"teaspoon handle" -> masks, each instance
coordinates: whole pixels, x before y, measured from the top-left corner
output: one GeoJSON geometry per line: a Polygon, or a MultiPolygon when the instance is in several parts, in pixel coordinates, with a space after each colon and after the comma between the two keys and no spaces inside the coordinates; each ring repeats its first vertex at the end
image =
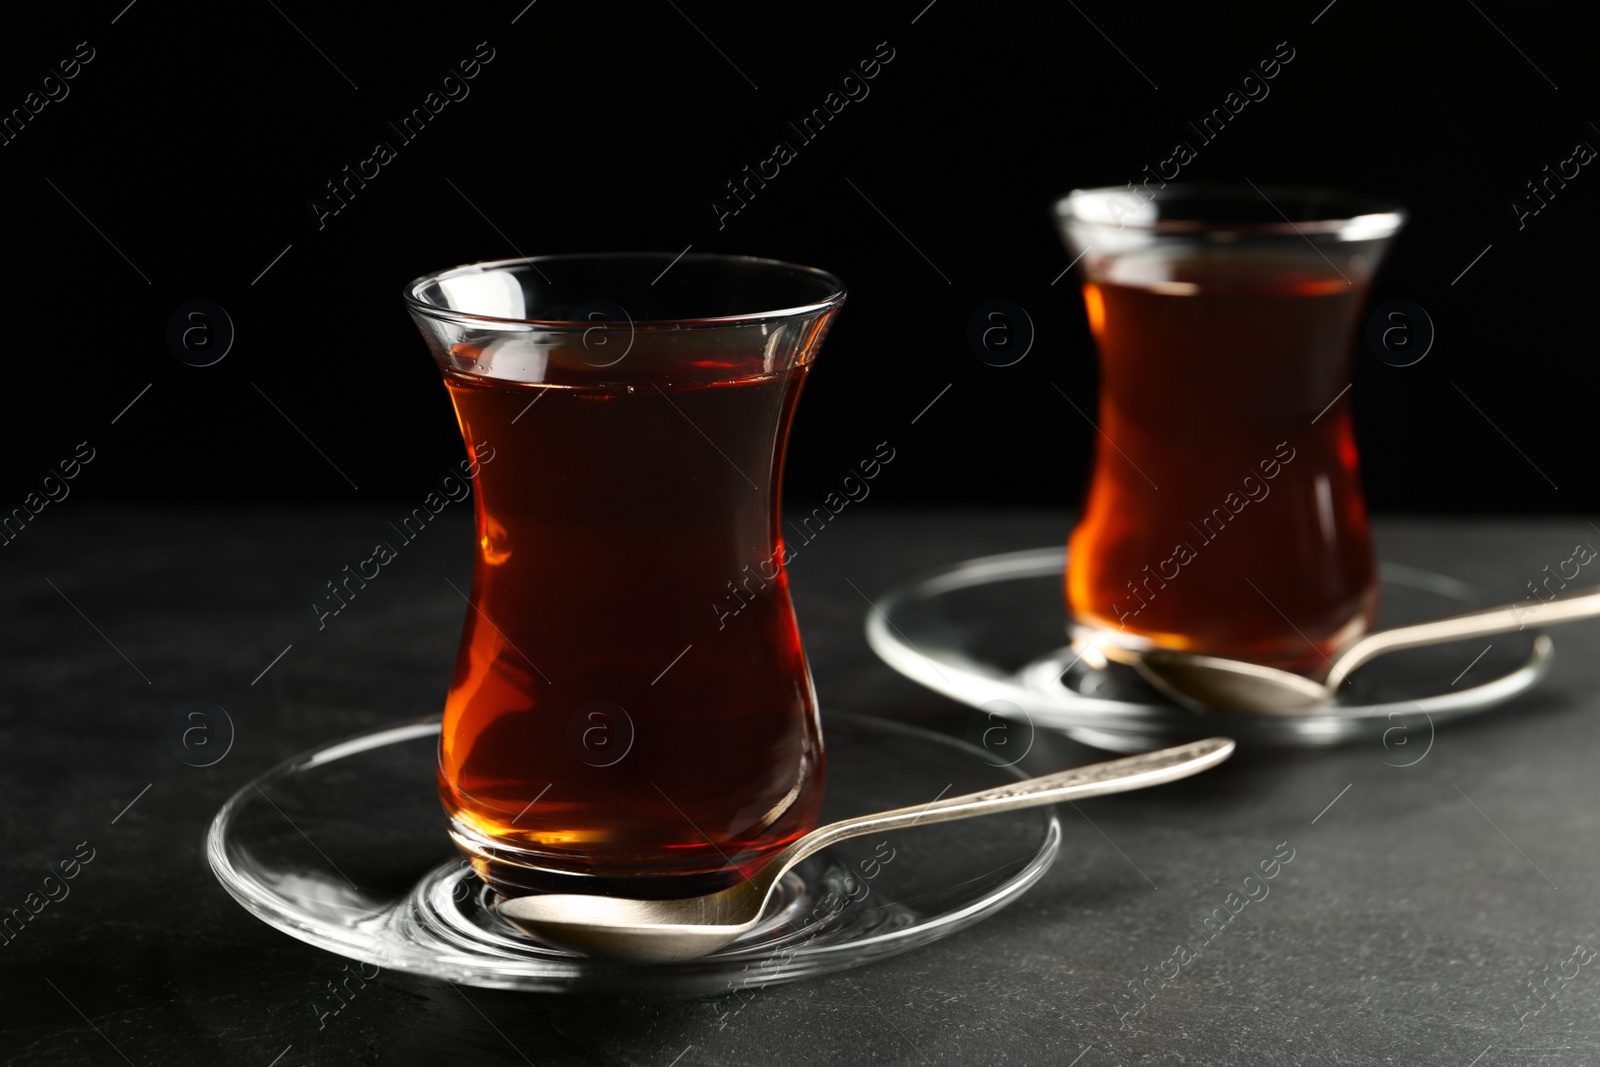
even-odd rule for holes
{"type": "Polygon", "coordinates": [[[1356,640],[1335,656],[1327,678],[1328,688],[1335,691],[1358,666],[1388,652],[1473,637],[1516,631],[1530,625],[1538,627],[1600,616],[1600,586],[1557,595],[1548,601],[1536,600],[1532,605],[1521,602],[1479,609],[1405,626],[1376,631],[1356,640]]]}
{"type": "Polygon", "coordinates": [[[1143,788],[1188,777],[1222,762],[1234,751],[1235,741],[1225,737],[1215,737],[1166,749],[1083,766],[956,797],[940,798],[931,802],[843,820],[821,828],[791,845],[775,862],[774,880],[806,857],[842,840],[929,823],[953,820],[1143,788]]]}

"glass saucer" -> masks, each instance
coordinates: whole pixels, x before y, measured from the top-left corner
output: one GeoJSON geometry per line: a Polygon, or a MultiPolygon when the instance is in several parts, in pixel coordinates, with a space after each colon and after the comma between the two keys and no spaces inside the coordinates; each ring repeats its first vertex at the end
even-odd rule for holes
{"type": "MultiPolygon", "coordinates": [[[[1053,808],[1045,807],[927,826],[841,843],[803,862],[781,882],[759,927],[714,955],[681,963],[640,964],[598,960],[551,948],[504,922],[492,907],[496,898],[465,865],[448,840],[434,782],[440,724],[434,720],[368,733],[293,757],[239,790],[217,814],[208,832],[207,855],[215,874],[235,900],[268,924],[311,944],[362,962],[477,986],[535,991],[700,996],[751,989],[859,966],[940,939],[991,914],[1017,897],[1043,875],[1057,855],[1061,831],[1053,808]]],[[[1027,775],[997,765],[987,751],[929,731],[876,719],[831,714],[823,718],[828,766],[824,822],[1003,785],[1027,775]]]]}
{"type": "MultiPolygon", "coordinates": [[[[974,559],[923,576],[879,596],[865,619],[868,644],[892,667],[921,684],[991,714],[1065,732],[1080,742],[1113,751],[1136,752],[1222,733],[1247,746],[1314,746],[1379,739],[1401,764],[1425,753],[1436,723],[1490,709],[1528,691],[1546,675],[1554,648],[1549,637],[1531,630],[1486,639],[1391,653],[1361,668],[1326,711],[1294,716],[1192,711],[1176,705],[1146,683],[1131,667],[1113,663],[1097,670],[1082,662],[1066,642],[1068,622],[1063,601],[1064,550],[1055,546],[974,559]]],[[[1380,564],[1381,604],[1379,626],[1399,625],[1491,603],[1483,593],[1455,578],[1394,564],[1380,564]]]]}

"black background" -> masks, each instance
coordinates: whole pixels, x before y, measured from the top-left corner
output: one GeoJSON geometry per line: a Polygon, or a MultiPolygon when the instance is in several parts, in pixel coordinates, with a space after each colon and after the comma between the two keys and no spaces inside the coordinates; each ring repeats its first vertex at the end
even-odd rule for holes
{"type": "MultiPolygon", "coordinates": [[[[413,507],[463,455],[443,385],[399,299],[407,279],[452,264],[512,255],[607,249],[752,253],[817,264],[845,277],[853,294],[819,358],[794,427],[787,490],[798,501],[820,497],[883,440],[897,451],[847,525],[799,556],[794,597],[825,708],[916,720],[963,736],[984,719],[893,674],[860,639],[867,598],[934,565],[1060,539],[1087,469],[1095,432],[1050,383],[1092,414],[1097,376],[1083,313],[1048,207],[1067,188],[1135,179],[1282,41],[1296,57],[1184,172],[1185,179],[1327,184],[1398,197],[1413,213],[1372,294],[1426,307],[1439,336],[1426,360],[1404,369],[1355,353],[1355,406],[1371,503],[1389,511],[1586,511],[1592,507],[1595,384],[1592,239],[1600,181],[1591,164],[1521,231],[1506,201],[1581,140],[1597,145],[1592,18],[1576,6],[1481,0],[1248,4],[709,3],[705,0],[416,6],[98,0],[9,10],[0,32],[0,117],[85,40],[96,56],[0,153],[8,370],[0,448],[0,515],[19,503],[82,440],[97,450],[63,502],[7,550],[0,632],[0,824],[10,828],[0,904],[14,908],[85,837],[103,857],[8,950],[0,1057],[20,1063],[395,1063],[1136,1062],[1546,1062],[1599,1045],[1593,975],[1523,1031],[1530,989],[1590,934],[1600,657],[1566,635],[1545,688],[1501,714],[1413,733],[1334,751],[1236,759],[1203,779],[1062,810],[1065,856],[1036,888],[980,928],[870,968],[768,992],[721,1030],[729,1000],[638,1005],[459,988],[393,971],[325,1029],[314,1007],[341,961],[257,923],[211,882],[202,834],[228,795],[295,750],[438,711],[462,614],[469,517],[458,509],[324,634],[306,604],[381,524],[361,504],[413,507]],[[1141,1033],[1116,1028],[1125,985],[1283,839],[1304,849],[1290,876],[1191,980],[1165,991],[1141,1033]],[[896,58],[721,231],[710,201],[884,40],[896,58]],[[310,204],[484,40],[496,58],[321,230],[310,204]],[[1012,367],[987,366],[966,345],[968,316],[991,298],[1022,305],[1038,329],[1032,352],[1012,367]],[[173,713],[196,698],[228,706],[240,733],[226,761],[200,770],[169,749],[173,713]],[[225,307],[238,335],[221,363],[190,367],[167,347],[168,316],[196,298],[225,307]],[[1021,518],[999,504],[1055,507],[1021,518]],[[897,514],[890,503],[951,505],[897,514]]],[[[1384,560],[1476,580],[1494,600],[1515,598],[1587,528],[1567,520],[1409,521],[1379,524],[1384,560]]],[[[1040,730],[1033,773],[1099,758],[1040,730]]]]}
{"type": "Polygon", "coordinates": [[[1507,201],[1582,141],[1595,145],[1592,39],[1575,10],[1490,0],[1396,6],[1368,0],[1240,5],[975,4],[960,0],[864,5],[516,2],[400,9],[281,0],[230,6],[116,0],[35,10],[0,39],[0,109],[11,110],[82,40],[95,57],[0,153],[8,225],[4,273],[11,366],[0,504],[9,509],[83,439],[98,457],[72,485],[75,498],[156,502],[414,500],[462,454],[444,389],[398,298],[408,278],[451,264],[522,254],[611,249],[754,253],[826,267],[853,289],[807,388],[792,440],[787,489],[791,499],[818,498],[884,439],[904,458],[873,485],[881,502],[1075,504],[1086,472],[1094,430],[1050,385],[1092,412],[1096,370],[1079,299],[1048,209],[1067,188],[1136,179],[1255,66],[1287,41],[1296,57],[1182,174],[1183,179],[1326,184],[1398,197],[1413,215],[1374,288],[1374,302],[1403,297],[1427,309],[1439,336],[1423,363],[1398,369],[1358,351],[1354,395],[1369,498],[1375,509],[1581,511],[1593,461],[1592,234],[1600,181],[1586,169],[1521,230],[1507,201]],[[995,297],[1025,307],[1038,333],[1028,357],[1010,368],[987,366],[966,345],[967,317],[995,297]],[[229,355],[212,367],[186,366],[166,344],[168,315],[192,298],[224,306],[237,332],[229,355]],[[882,41],[895,56],[812,144],[799,145],[784,124],[818,105],[882,41]],[[389,130],[481,43],[495,58],[409,145],[389,130]],[[710,201],[783,138],[799,155],[721,230],[710,201]],[[320,228],[311,201],[383,139],[398,156],[320,228]]]}

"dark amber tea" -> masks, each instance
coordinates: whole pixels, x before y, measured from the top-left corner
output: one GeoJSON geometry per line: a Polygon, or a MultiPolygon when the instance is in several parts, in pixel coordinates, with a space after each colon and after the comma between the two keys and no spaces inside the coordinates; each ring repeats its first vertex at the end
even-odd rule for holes
{"type": "Polygon", "coordinates": [[[1079,219],[1095,206],[1079,203],[1065,224],[1075,244],[1086,248],[1083,294],[1100,364],[1099,437],[1084,513],[1070,540],[1065,595],[1074,620],[1105,644],[1136,648],[1152,644],[1306,669],[1370,626],[1377,609],[1377,579],[1360,482],[1348,391],[1354,333],[1381,242],[1371,221],[1306,219],[1287,224],[1255,190],[1241,206],[1211,190],[1207,196],[1158,198],[1140,215],[1113,210],[1098,224],[1079,219]]]}
{"type": "MultiPolygon", "coordinates": [[[[824,778],[823,750],[812,686],[788,592],[778,508],[785,438],[809,362],[836,299],[808,320],[659,325],[612,320],[589,330],[444,340],[442,367],[464,438],[496,449],[477,477],[477,541],[471,600],[445,710],[438,778],[453,835],[486,880],[503,892],[551,890],[676,897],[733,885],[815,824],[824,778]],[[724,609],[732,588],[746,605],[736,613],[724,609]]],[[[834,294],[797,267],[808,288],[792,305],[834,294]]],[[[686,283],[715,268],[716,257],[687,265],[686,283]]],[[[561,259],[536,261],[560,285],[561,259]]],[[[545,283],[523,274],[531,300],[545,283]]]]}
{"type": "Polygon", "coordinates": [[[1359,483],[1348,397],[1332,402],[1347,380],[1353,313],[1364,294],[1329,270],[1287,266],[1271,279],[1235,282],[1174,262],[1165,281],[1142,286],[1105,280],[1083,286],[1102,365],[1099,427],[1117,447],[1099,449],[1084,515],[1070,542],[1067,598],[1076,617],[1098,627],[1124,631],[1162,644],[1263,661],[1316,660],[1367,627],[1376,609],[1376,574],[1359,483]]]}
{"type": "Polygon", "coordinates": [[[820,795],[821,752],[796,622],[783,589],[762,590],[745,610],[719,618],[712,605],[746,569],[781,558],[782,535],[771,523],[777,484],[752,489],[741,471],[765,478],[806,368],[762,376],[758,364],[730,382],[652,387],[514,386],[452,372],[446,378],[466,440],[507,442],[477,476],[480,536],[475,564],[475,612],[469,613],[446,709],[440,785],[457,822],[489,839],[534,847],[556,869],[632,875],[752,868],[813,824],[820,795]]]}

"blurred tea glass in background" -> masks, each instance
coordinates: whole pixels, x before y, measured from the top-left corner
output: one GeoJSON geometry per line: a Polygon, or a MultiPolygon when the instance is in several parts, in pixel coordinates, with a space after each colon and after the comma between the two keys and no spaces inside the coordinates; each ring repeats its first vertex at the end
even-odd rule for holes
{"type": "Polygon", "coordinates": [[[1306,669],[1372,624],[1378,590],[1350,410],[1352,344],[1371,277],[1406,215],[1395,203],[1327,190],[1170,184],[1153,190],[1134,187],[1076,190],[1056,203],[1056,221],[1082,275],[1084,299],[1100,362],[1098,434],[1087,503],[1069,544],[1065,596],[1080,642],[1116,650],[1160,646],[1306,669]]]}
{"type": "Polygon", "coordinates": [[[461,267],[419,279],[406,288],[407,306],[443,373],[475,471],[477,550],[455,675],[445,705],[438,780],[452,835],[482,878],[504,894],[550,890],[644,897],[697,895],[734,884],[814,825],[822,798],[823,748],[812,685],[788,592],[778,506],[785,444],[802,381],[845,292],[837,278],[805,267],[734,256],[640,254],[542,257],[461,267]]]}

